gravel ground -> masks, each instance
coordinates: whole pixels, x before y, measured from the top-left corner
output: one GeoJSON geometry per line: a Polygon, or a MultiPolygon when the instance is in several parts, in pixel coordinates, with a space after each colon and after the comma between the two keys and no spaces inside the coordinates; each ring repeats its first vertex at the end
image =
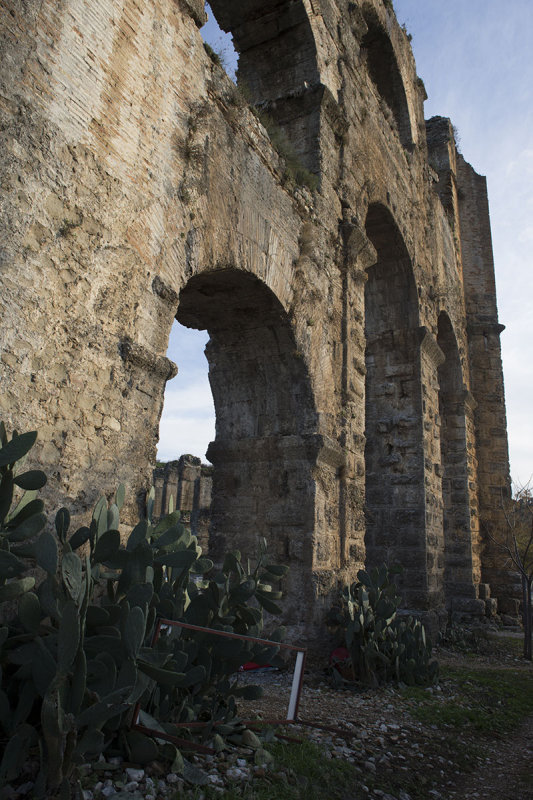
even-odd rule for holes
{"type": "MultiPolygon", "coordinates": [[[[399,775],[406,774],[405,787],[412,785],[413,775],[425,790],[416,796],[434,800],[533,800],[533,784],[526,774],[533,755],[533,718],[528,719],[522,730],[511,738],[503,738],[496,732],[484,742],[482,753],[476,755],[476,768],[472,772],[457,763],[457,743],[468,753],[476,742],[466,735],[455,735],[455,749],[451,748],[449,736],[435,725],[419,722],[409,712],[409,704],[398,687],[388,687],[357,693],[333,689],[318,670],[305,675],[298,719],[314,725],[292,725],[284,730],[287,735],[313,741],[323,746],[325,759],[343,759],[353,764],[358,777],[352,800],[368,797],[377,800],[413,800],[407,790],[398,790],[392,795],[373,787],[375,776],[395,775],[397,785],[399,775]],[[339,733],[325,728],[343,729],[339,733]]],[[[168,800],[178,797],[199,797],[201,782],[223,797],[228,786],[249,784],[276,768],[249,749],[241,747],[215,756],[189,755],[184,776],[169,773],[159,762],[144,767],[115,760],[82,767],[84,800],[110,797],[119,800],[168,800]]],[[[271,672],[246,676],[243,680],[263,684],[265,698],[242,706],[242,717],[285,718],[292,677],[289,673],[271,672]]],[[[33,783],[28,780],[16,788],[6,787],[0,793],[0,800],[15,800],[33,797],[33,783]]],[[[523,661],[509,657],[502,660],[477,658],[480,663],[531,669],[523,661]]],[[[443,651],[437,655],[441,663],[464,663],[464,658],[443,651]]],[[[451,689],[445,683],[424,690],[430,694],[450,693],[451,689]]]]}

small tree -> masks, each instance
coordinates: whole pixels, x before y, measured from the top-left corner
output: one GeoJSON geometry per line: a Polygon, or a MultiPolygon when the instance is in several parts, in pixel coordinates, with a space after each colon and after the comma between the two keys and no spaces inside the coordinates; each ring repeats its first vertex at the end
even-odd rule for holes
{"type": "Polygon", "coordinates": [[[529,483],[515,489],[513,498],[505,498],[502,492],[502,506],[506,522],[506,529],[498,536],[490,535],[492,540],[506,557],[506,565],[511,566],[520,574],[522,587],[522,617],[524,632],[524,658],[532,661],[532,598],[533,572],[533,489],[529,483]]]}

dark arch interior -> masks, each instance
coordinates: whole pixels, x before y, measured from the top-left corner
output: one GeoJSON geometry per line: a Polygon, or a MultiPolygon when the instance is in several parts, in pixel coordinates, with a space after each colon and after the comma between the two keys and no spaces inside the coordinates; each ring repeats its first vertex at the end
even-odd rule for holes
{"type": "Polygon", "coordinates": [[[379,22],[373,11],[369,9],[364,14],[368,29],[362,41],[362,48],[367,57],[367,63],[370,76],[380,95],[386,103],[392,113],[397,127],[400,140],[404,148],[411,149],[413,145],[411,128],[407,100],[403,82],[391,42],[389,37],[379,22]]]}
{"type": "Polygon", "coordinates": [[[209,376],[216,412],[216,440],[235,440],[291,435],[313,429],[316,420],[311,391],[303,360],[299,357],[287,314],[273,293],[254,276],[234,270],[218,270],[193,277],[181,293],[177,320],[188,327],[207,330],[211,336],[206,351],[209,367],[209,376]]]}
{"type": "Polygon", "coordinates": [[[460,358],[457,342],[450,319],[443,311],[439,316],[437,341],[446,358],[438,370],[439,388],[439,412],[441,420],[440,440],[441,444],[443,512],[444,528],[444,576],[445,590],[448,602],[455,597],[472,596],[472,571],[469,500],[465,408],[465,395],[460,358]]]}
{"type": "Polygon", "coordinates": [[[369,208],[366,224],[367,234],[377,252],[377,263],[368,269],[368,278],[365,289],[366,377],[365,419],[366,505],[367,514],[366,537],[367,562],[369,566],[400,563],[404,569],[402,580],[404,603],[417,606],[423,599],[416,595],[416,574],[423,570],[425,561],[422,434],[421,427],[421,394],[417,364],[418,344],[418,300],[411,263],[402,238],[389,211],[382,206],[376,205],[369,208]]]}
{"type": "Polygon", "coordinates": [[[180,295],[177,319],[185,326],[208,330],[210,338],[206,350],[216,415],[216,439],[209,446],[208,457],[214,466],[209,550],[218,559],[226,550],[237,548],[252,558],[257,554],[259,538],[265,536],[274,559],[291,562],[286,613],[290,618],[292,604],[300,604],[294,619],[303,619],[301,603],[306,591],[311,591],[312,535],[314,521],[313,440],[317,420],[311,388],[304,360],[298,352],[288,316],[274,294],[256,276],[237,270],[218,270],[202,273],[190,279],[180,295]]]}
{"type": "Polygon", "coordinates": [[[210,5],[220,27],[227,32],[231,32],[239,58],[238,81],[244,84],[254,104],[282,97],[301,86],[304,79],[314,84],[318,79],[314,40],[303,0],[243,0],[237,3],[232,0],[210,0],[210,5]]]}
{"type": "Polygon", "coordinates": [[[287,145],[304,167],[318,174],[320,168],[319,151],[320,117],[318,99],[310,102],[302,87],[308,86],[310,94],[320,84],[316,46],[305,3],[301,0],[244,0],[238,3],[233,0],[211,0],[210,5],[220,27],[227,32],[231,32],[235,48],[239,54],[237,82],[251,104],[257,106],[265,112],[264,120],[271,119],[270,125],[279,134],[278,127],[288,140],[287,145]]]}

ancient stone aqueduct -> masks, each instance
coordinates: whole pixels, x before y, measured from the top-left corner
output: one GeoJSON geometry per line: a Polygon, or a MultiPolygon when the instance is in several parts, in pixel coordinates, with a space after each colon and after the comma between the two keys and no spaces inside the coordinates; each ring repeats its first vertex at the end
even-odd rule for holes
{"type": "Polygon", "coordinates": [[[211,0],[220,27],[232,33],[239,55],[239,90],[205,50],[199,29],[206,19],[202,0],[6,0],[0,10],[1,219],[1,414],[11,428],[40,430],[36,458],[49,473],[49,503],[66,503],[80,514],[123,480],[133,498],[151,482],[165,384],[176,368],[165,356],[172,320],[210,332],[207,354],[216,412],[216,438],[207,452],[214,466],[210,548],[215,554],[230,545],[254,554],[258,535],[267,537],[275,557],[291,564],[287,612],[296,636],[315,631],[329,592],[341,580],[352,579],[363,563],[401,562],[404,604],[438,618],[446,608],[476,616],[494,609],[494,596],[504,611],[514,588],[498,563],[485,531],[500,524],[500,494],[509,474],[501,360],[486,185],[456,149],[449,119],[423,120],[424,85],[417,75],[409,41],[386,0],[211,0]],[[261,122],[266,113],[284,133],[302,166],[316,177],[316,186],[300,185],[302,170],[288,169],[261,122]]]}

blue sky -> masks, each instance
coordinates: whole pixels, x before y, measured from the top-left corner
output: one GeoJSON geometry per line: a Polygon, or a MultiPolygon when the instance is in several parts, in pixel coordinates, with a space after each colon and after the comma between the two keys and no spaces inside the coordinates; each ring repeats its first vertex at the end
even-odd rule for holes
{"type": "MultiPolygon", "coordinates": [[[[449,116],[459,132],[461,151],[477,172],[487,176],[495,260],[500,322],[506,325],[502,340],[512,477],[521,484],[527,482],[533,472],[533,421],[532,417],[533,369],[530,346],[533,311],[532,269],[533,265],[533,0],[394,0],[397,18],[411,34],[418,73],[424,81],[428,96],[425,106],[426,119],[434,115],[449,116]]],[[[160,430],[159,458],[166,460],[187,452],[204,457],[207,445],[214,437],[214,414],[207,376],[207,363],[202,352],[208,335],[181,328],[176,323],[170,339],[169,355],[179,366],[179,375],[168,384],[160,430]]],[[[219,51],[225,52],[227,65],[231,71],[231,40],[209,22],[203,36],[219,51]]]]}

